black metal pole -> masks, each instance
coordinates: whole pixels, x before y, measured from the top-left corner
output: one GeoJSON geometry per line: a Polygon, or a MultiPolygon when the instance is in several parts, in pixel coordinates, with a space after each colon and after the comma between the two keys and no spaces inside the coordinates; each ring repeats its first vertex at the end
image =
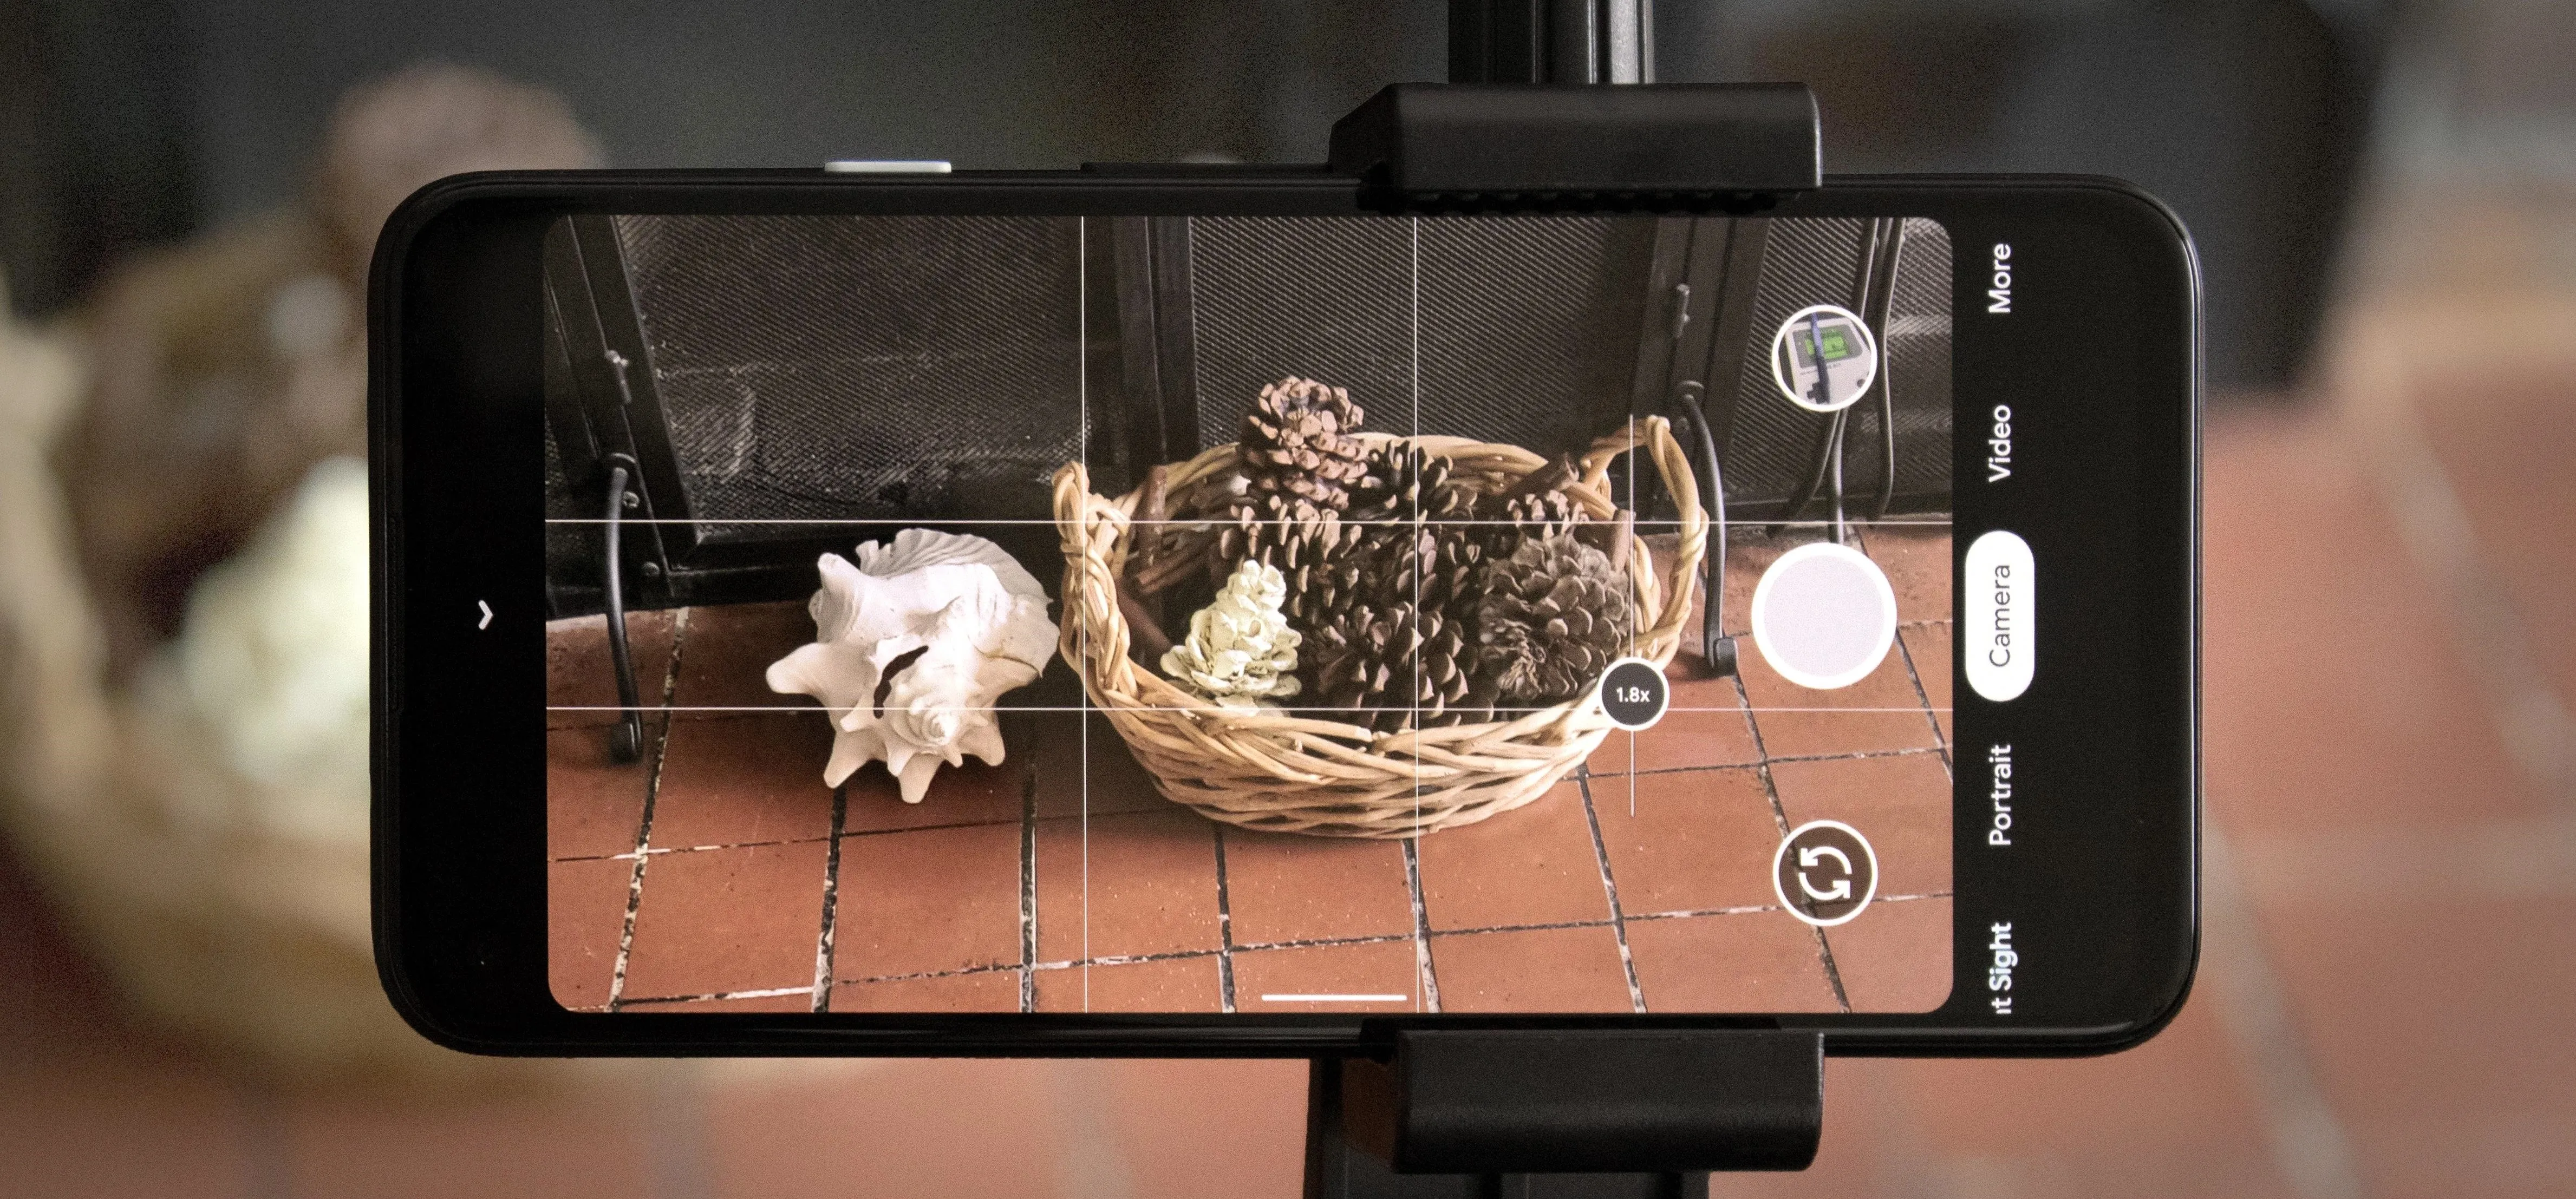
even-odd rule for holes
{"type": "Polygon", "coordinates": [[[1450,0],[1450,83],[1644,83],[1653,81],[1652,0],[1450,0]]]}

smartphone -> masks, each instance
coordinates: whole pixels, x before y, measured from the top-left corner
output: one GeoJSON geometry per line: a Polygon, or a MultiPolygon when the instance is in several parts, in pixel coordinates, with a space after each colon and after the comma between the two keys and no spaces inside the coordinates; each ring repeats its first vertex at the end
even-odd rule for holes
{"type": "Polygon", "coordinates": [[[585,173],[458,176],[414,196],[380,242],[371,305],[376,591],[375,915],[383,983],[416,1028],[452,1047],[502,1053],[1335,1054],[1418,1026],[1816,1028],[1834,1053],[2096,1053],[2150,1036],[2183,1002],[2196,959],[2198,298],[2190,241],[2169,210],[2124,183],[2075,177],[1843,177],[1760,210],[1389,212],[1322,171],[1176,167],[1039,173],[585,173]]]}

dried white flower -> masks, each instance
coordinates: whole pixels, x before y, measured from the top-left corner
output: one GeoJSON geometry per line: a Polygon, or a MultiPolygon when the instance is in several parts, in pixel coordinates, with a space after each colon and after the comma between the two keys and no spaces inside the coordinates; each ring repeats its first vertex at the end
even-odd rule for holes
{"type": "Polygon", "coordinates": [[[245,551],[209,572],[192,591],[184,631],[175,649],[176,678],[187,703],[215,730],[234,770],[263,785],[261,816],[273,827],[321,837],[363,840],[367,817],[369,681],[368,476],[362,461],[335,457],[316,464],[287,504],[270,516],[245,551]]]}
{"type": "Polygon", "coordinates": [[[1188,637],[1163,655],[1162,670],[1206,697],[1229,707],[1256,708],[1262,699],[1294,697],[1301,688],[1295,673],[1300,634],[1290,628],[1282,610],[1286,589],[1284,575],[1274,566],[1248,560],[1241,562],[1211,605],[1192,615],[1188,637]]]}

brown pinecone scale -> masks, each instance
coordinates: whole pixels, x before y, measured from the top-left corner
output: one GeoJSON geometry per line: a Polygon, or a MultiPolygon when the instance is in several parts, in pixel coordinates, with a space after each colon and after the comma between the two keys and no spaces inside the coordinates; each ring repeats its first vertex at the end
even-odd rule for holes
{"type": "Polygon", "coordinates": [[[1474,492],[1453,479],[1449,459],[1429,453],[1406,441],[1387,442],[1368,452],[1363,479],[1352,489],[1346,519],[1357,521],[1467,520],[1473,516],[1474,492]]]}
{"type": "Polygon", "coordinates": [[[1494,700],[1489,687],[1474,671],[1474,650],[1465,621],[1400,603],[1384,607],[1356,606],[1334,614],[1304,645],[1312,657],[1318,705],[1335,710],[1348,720],[1385,733],[1491,719],[1494,700]]]}
{"type": "Polygon", "coordinates": [[[1526,538],[1510,557],[1491,562],[1477,614],[1477,674],[1488,680],[1500,704],[1511,707],[1540,707],[1573,699],[1589,688],[1625,648],[1633,631],[1634,614],[1628,583],[1600,551],[1568,535],[1526,538]]]}
{"type": "Polygon", "coordinates": [[[1476,514],[1479,535],[1488,553],[1497,559],[1507,558],[1525,543],[1559,537],[1586,519],[1583,510],[1560,489],[1548,489],[1479,504],[1476,514]]]}
{"type": "Polygon", "coordinates": [[[1367,450],[1354,435],[1365,415],[1345,389],[1291,375],[1265,387],[1245,415],[1237,439],[1237,457],[1253,494],[1281,494],[1339,511],[1347,505],[1349,489],[1367,476],[1367,450]]]}

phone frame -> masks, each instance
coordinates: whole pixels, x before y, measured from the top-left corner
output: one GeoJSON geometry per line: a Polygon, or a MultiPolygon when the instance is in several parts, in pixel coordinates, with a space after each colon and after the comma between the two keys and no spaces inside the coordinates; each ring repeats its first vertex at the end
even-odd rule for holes
{"type": "Polygon", "coordinates": [[[507,1054],[1063,1055],[1311,1056],[1370,1052],[1399,1028],[1816,1028],[1833,1054],[2058,1055],[2112,1051],[2144,1040],[2172,1018],[2188,992],[2198,956],[2200,303],[2197,265],[2181,222],[2150,196],[2120,181],[2074,176],[1847,176],[1782,200],[1766,217],[1930,216],[1949,228],[1954,257],[1954,406],[2005,402],[2042,419],[2016,421],[2016,500],[1989,493],[1974,420],[1953,426],[1954,564],[1978,531],[2008,525],[2031,541],[2048,583],[2037,591],[2047,688],[2003,706],[1979,700],[1954,665],[1953,750],[1993,735],[2064,749],[2016,788],[2054,797],[2020,810],[2009,862],[1986,856],[1987,812],[1972,758],[1953,752],[1953,997],[1933,1014],[1621,1015],[570,1013],[554,1003],[547,981],[542,724],[527,717],[544,696],[540,245],[555,217],[583,214],[1223,215],[1372,216],[1359,182],[1311,168],[1171,169],[854,177],[808,170],[482,173],[434,182],[396,210],[378,244],[370,284],[370,434],[374,544],[373,917],[378,972],[397,1010],[431,1040],[465,1051],[507,1054]],[[2006,1020],[1986,1013],[1987,916],[2014,919],[2017,973],[2065,989],[2006,1020]],[[1983,322],[1989,246],[2013,245],[2013,311],[2004,323],[1983,322]],[[2093,364],[2078,387],[2058,378],[2069,359],[2093,364]],[[493,628],[477,627],[478,604],[497,599],[493,628]]]}

